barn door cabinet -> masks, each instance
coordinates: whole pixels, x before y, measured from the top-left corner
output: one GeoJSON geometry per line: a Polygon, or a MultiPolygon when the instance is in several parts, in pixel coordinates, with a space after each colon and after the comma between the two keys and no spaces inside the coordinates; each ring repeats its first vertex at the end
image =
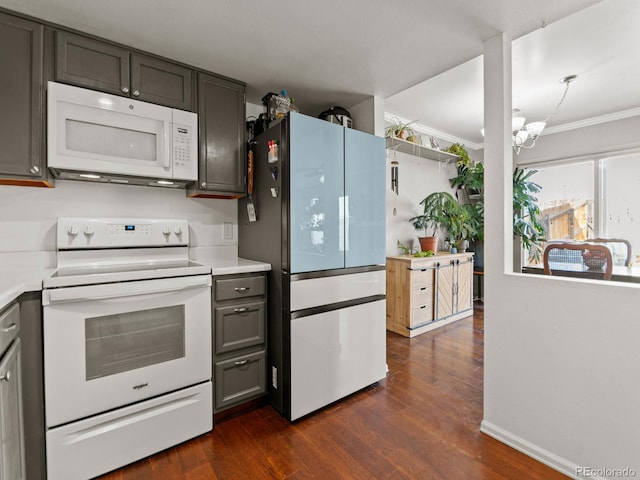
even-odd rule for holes
{"type": "Polygon", "coordinates": [[[51,187],[53,183],[46,168],[43,144],[43,26],[27,20],[0,12],[0,146],[0,184],[13,185],[51,187]]]}
{"type": "Polygon", "coordinates": [[[194,74],[193,70],[178,64],[138,53],[116,45],[79,35],[59,30],[55,32],[55,80],[61,82],[179,109],[193,111],[193,84],[194,74]]]}
{"type": "Polygon", "coordinates": [[[387,313],[386,318],[388,330],[408,337],[412,337],[468,316],[472,314],[473,253],[462,253],[460,254],[439,254],[433,257],[416,258],[410,255],[387,257],[386,267],[387,273],[387,313]]]}

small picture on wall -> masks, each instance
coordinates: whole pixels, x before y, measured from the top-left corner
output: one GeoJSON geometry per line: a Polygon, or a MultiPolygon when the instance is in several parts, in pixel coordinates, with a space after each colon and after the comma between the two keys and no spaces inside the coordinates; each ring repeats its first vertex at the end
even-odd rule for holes
{"type": "Polygon", "coordinates": [[[431,148],[436,149],[440,149],[438,142],[436,138],[432,136],[430,136],[429,139],[429,141],[431,148]]]}

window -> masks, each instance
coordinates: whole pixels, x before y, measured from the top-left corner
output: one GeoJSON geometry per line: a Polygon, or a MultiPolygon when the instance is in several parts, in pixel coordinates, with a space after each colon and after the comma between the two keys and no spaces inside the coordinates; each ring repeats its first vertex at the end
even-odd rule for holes
{"type": "Polygon", "coordinates": [[[630,155],[612,156],[546,166],[542,165],[527,165],[539,171],[531,179],[542,187],[538,197],[541,214],[541,221],[545,227],[547,240],[570,240],[581,241],[597,237],[626,239],[631,242],[633,252],[640,253],[640,152],[630,155]]]}

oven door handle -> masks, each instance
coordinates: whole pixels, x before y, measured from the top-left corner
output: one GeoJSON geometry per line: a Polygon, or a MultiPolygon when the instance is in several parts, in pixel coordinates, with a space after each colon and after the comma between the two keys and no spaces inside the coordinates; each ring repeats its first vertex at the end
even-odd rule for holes
{"type": "Polygon", "coordinates": [[[72,302],[91,301],[133,296],[173,292],[194,288],[211,286],[211,275],[200,275],[198,276],[182,277],[132,282],[126,282],[109,284],[74,287],[47,290],[43,291],[43,305],[62,302],[72,302]]]}

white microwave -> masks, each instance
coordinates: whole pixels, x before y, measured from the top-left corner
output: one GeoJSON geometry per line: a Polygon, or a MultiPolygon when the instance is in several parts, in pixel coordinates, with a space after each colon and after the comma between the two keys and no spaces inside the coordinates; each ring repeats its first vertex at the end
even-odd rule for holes
{"type": "Polygon", "coordinates": [[[197,115],[193,113],[63,84],[48,81],[48,119],[47,124],[48,142],[47,146],[48,166],[57,178],[172,187],[183,187],[197,179],[198,172],[197,157],[198,151],[197,126],[197,115]]]}

